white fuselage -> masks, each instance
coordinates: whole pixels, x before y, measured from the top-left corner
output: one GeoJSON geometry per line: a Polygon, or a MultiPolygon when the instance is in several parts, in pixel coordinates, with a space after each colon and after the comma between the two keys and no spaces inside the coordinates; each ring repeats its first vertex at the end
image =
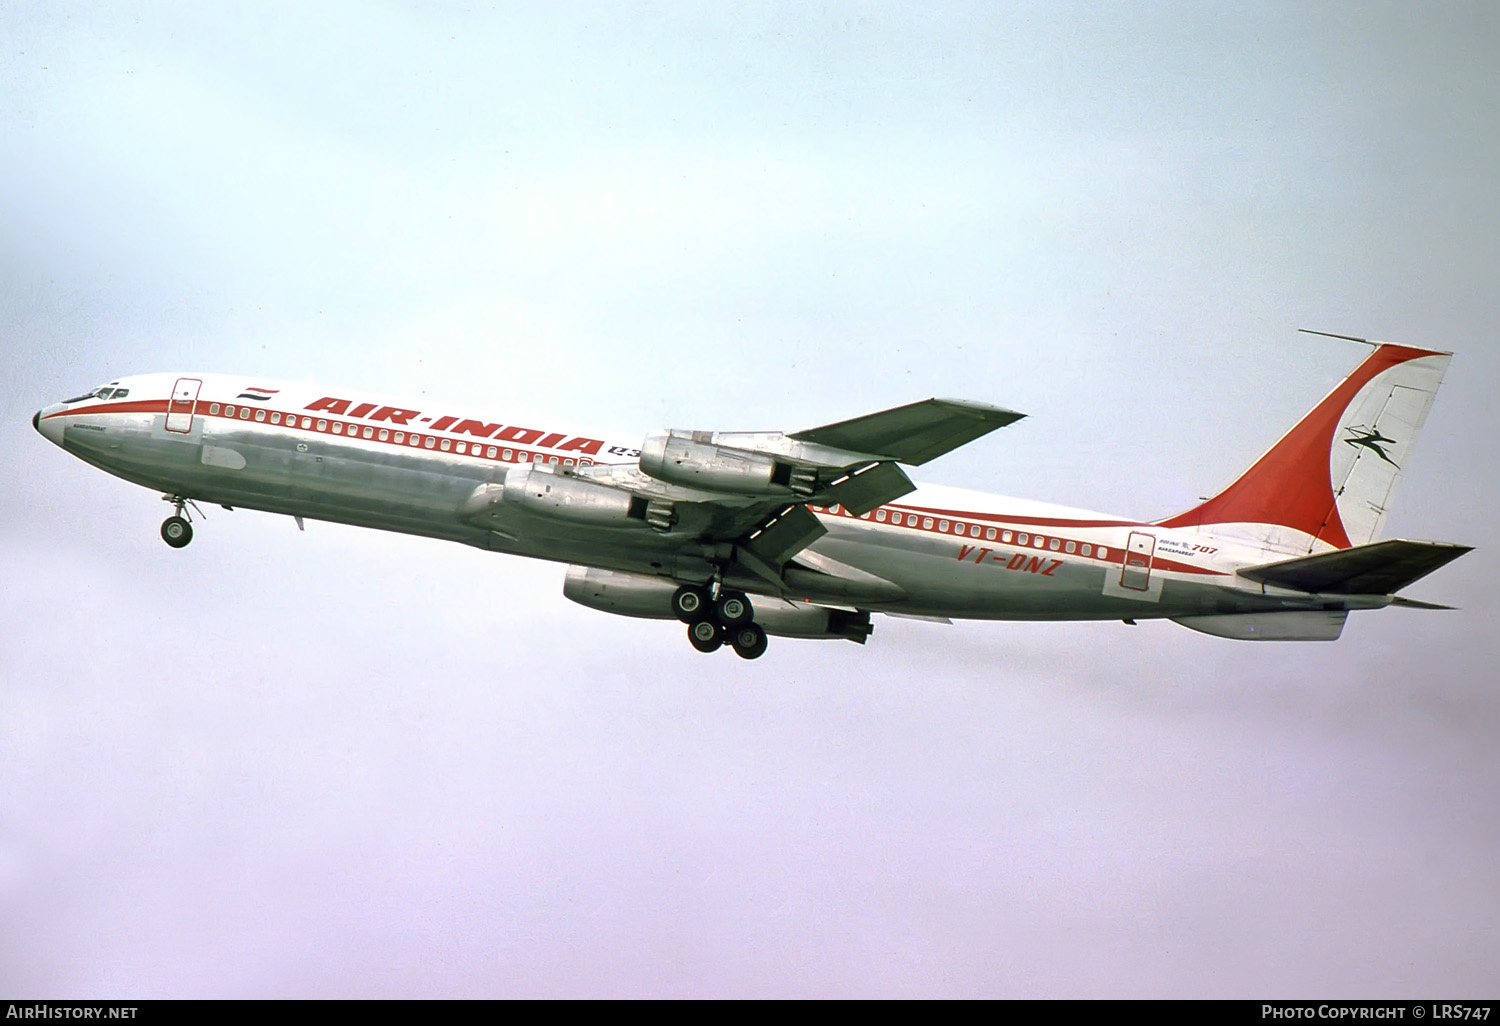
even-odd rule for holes
{"type": "MultiPolygon", "coordinates": [[[[387,403],[290,384],[209,374],[137,376],[112,383],[125,393],[50,406],[36,416],[38,431],[67,451],[116,476],[181,498],[452,540],[497,551],[680,581],[704,580],[711,556],[679,531],[651,531],[640,520],[583,524],[503,509],[480,520],[464,514],[477,489],[502,484],[510,468],[533,462],[581,468],[634,465],[641,444],[452,411],[425,402],[387,403]]],[[[789,575],[780,596],[921,616],[1035,620],[1177,617],[1330,608],[1326,598],[1266,587],[1235,576],[1235,569],[1289,554],[1199,528],[1170,529],[1137,520],[954,488],[927,486],[856,518],[840,508],[813,508],[829,531],[796,560],[817,572],[789,575]],[[882,590],[862,587],[868,576],[890,585],[882,590]]],[[[773,592],[764,580],[747,578],[724,582],[759,595],[773,592]]],[[[1367,598],[1342,608],[1380,604],[1367,598]]]]}

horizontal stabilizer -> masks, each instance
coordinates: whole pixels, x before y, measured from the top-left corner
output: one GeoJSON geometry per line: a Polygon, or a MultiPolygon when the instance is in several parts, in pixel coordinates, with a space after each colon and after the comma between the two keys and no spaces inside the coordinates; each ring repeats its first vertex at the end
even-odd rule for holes
{"type": "Polygon", "coordinates": [[[1365,545],[1241,569],[1238,575],[1263,584],[1315,593],[1378,595],[1392,594],[1429,574],[1469,551],[1473,547],[1455,544],[1392,539],[1365,545]]]}
{"type": "Polygon", "coordinates": [[[920,465],[993,431],[1023,418],[1024,414],[985,404],[960,400],[933,398],[904,406],[790,434],[791,439],[883,458],[911,465],[920,465]]]}
{"type": "Polygon", "coordinates": [[[1397,596],[1392,599],[1392,606],[1430,610],[1452,611],[1458,607],[1441,604],[1433,603],[1397,596]]]}

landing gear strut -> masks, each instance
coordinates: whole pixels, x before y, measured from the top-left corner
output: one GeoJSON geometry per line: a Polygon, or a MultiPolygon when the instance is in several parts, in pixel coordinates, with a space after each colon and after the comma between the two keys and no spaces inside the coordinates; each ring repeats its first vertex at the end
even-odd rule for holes
{"type": "Polygon", "coordinates": [[[673,595],[672,604],[673,613],[688,625],[687,633],[690,642],[696,650],[706,653],[715,651],[727,644],[743,659],[756,659],[768,649],[766,632],[753,621],[753,608],[747,595],[739,591],[720,590],[715,600],[707,587],[683,586],[673,595]]]}
{"type": "Polygon", "coordinates": [[[188,500],[178,496],[162,496],[165,500],[173,503],[176,512],[162,523],[160,533],[163,540],[171,547],[181,548],[192,542],[193,532],[187,513],[188,500]]]}

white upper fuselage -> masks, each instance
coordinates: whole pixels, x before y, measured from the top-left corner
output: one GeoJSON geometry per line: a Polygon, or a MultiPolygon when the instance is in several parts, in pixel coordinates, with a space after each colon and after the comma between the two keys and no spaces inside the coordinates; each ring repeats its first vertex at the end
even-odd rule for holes
{"type": "MultiPolygon", "coordinates": [[[[586,476],[635,465],[641,441],[578,432],[553,423],[519,424],[426,401],[390,402],[348,391],[217,374],[151,374],[119,379],[94,397],[47,407],[34,418],[38,430],[56,445],[117,476],[182,498],[443,538],[494,550],[683,581],[704,580],[710,556],[680,531],[656,532],[637,521],[603,525],[558,522],[519,511],[476,518],[465,514],[477,490],[501,485],[510,469],[530,462],[575,469],[586,476]]],[[[1134,519],[948,487],[926,486],[856,518],[840,508],[813,508],[829,531],[796,558],[808,572],[781,590],[782,596],[926,616],[1019,619],[1082,619],[1198,616],[1249,611],[1320,608],[1308,596],[1264,587],[1236,577],[1235,568],[1287,555],[1197,527],[1170,529],[1134,519]],[[883,590],[863,585],[870,577],[891,585],[883,590]]],[[[733,581],[746,591],[766,593],[765,581],[733,581]]]]}

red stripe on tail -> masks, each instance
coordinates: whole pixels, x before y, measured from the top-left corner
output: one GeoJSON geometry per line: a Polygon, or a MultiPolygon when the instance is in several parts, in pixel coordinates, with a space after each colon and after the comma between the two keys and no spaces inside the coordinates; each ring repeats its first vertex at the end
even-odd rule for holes
{"type": "Polygon", "coordinates": [[[1359,391],[1381,372],[1408,361],[1437,354],[1432,351],[1383,343],[1357,368],[1263,456],[1227,488],[1199,506],[1159,522],[1162,527],[1188,527],[1226,523],[1258,523],[1296,529],[1337,548],[1350,548],[1351,542],[1339,516],[1329,472],[1330,453],[1341,418],[1359,391]]]}

